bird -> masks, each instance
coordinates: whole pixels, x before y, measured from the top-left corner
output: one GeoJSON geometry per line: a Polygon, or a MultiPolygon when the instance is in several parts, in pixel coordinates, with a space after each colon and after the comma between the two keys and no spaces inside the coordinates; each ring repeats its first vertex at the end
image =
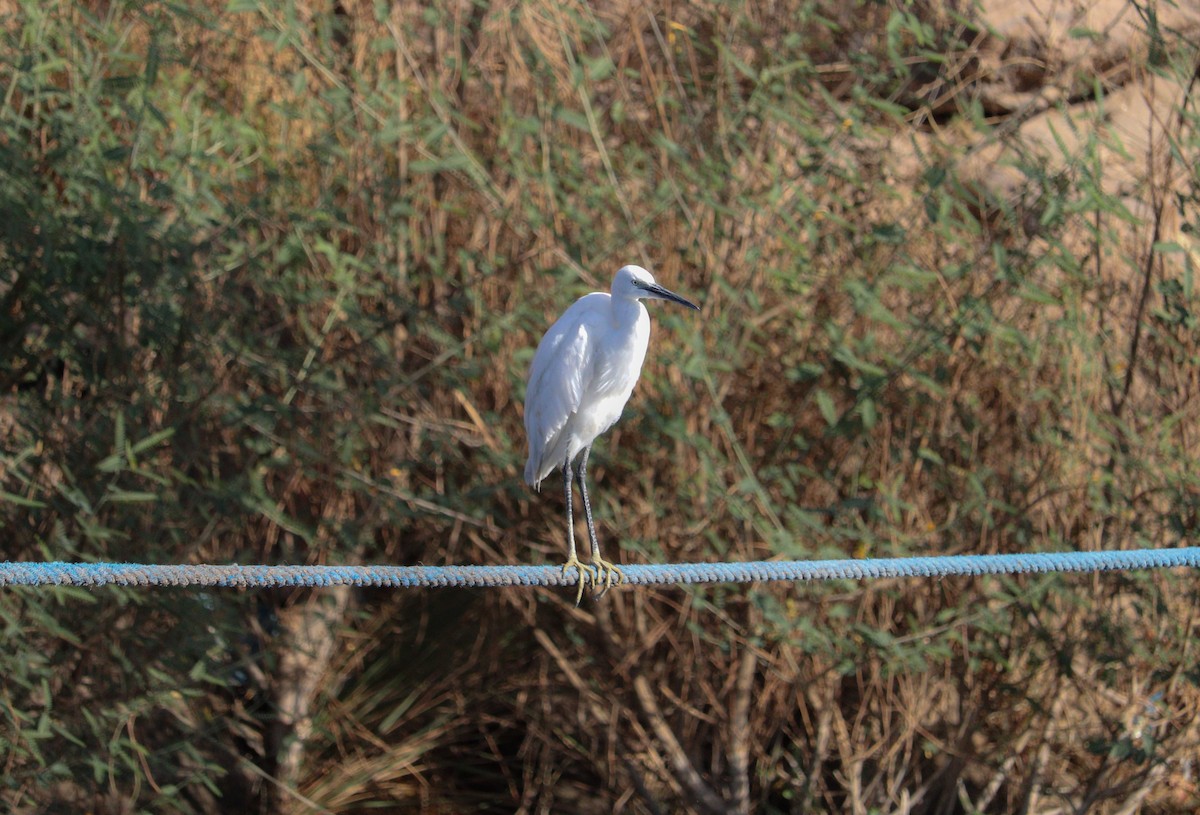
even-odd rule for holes
{"type": "Polygon", "coordinates": [[[650,318],[642,300],[665,300],[699,311],[701,307],[659,285],[649,271],[637,265],[624,265],[614,275],[610,293],[594,292],[577,299],[548,330],[538,344],[528,376],[524,414],[529,450],[523,480],[539,492],[541,482],[557,468],[563,468],[568,534],[568,558],[563,567],[563,576],[576,569],[578,576],[577,606],[589,581],[600,598],[612,585],[621,583],[625,576],[615,564],[602,558],[594,526],[586,480],[587,462],[594,440],[618,421],[638,379],[650,338],[650,318]],[[583,564],[576,555],[572,509],[572,478],[574,474],[582,497],[591,548],[591,564],[583,564]]]}

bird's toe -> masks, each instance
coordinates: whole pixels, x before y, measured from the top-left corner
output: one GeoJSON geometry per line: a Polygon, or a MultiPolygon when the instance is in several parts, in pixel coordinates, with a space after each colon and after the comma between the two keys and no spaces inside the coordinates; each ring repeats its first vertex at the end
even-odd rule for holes
{"type": "Polygon", "coordinates": [[[618,585],[626,580],[620,568],[613,563],[594,556],[591,566],[597,571],[593,580],[593,587],[599,589],[596,594],[596,599],[602,598],[612,586],[618,585]]]}
{"type": "Polygon", "coordinates": [[[598,572],[593,566],[582,562],[576,557],[571,556],[561,569],[565,578],[571,570],[576,570],[578,577],[576,607],[580,604],[583,592],[589,581],[595,588],[598,578],[598,572]]]}

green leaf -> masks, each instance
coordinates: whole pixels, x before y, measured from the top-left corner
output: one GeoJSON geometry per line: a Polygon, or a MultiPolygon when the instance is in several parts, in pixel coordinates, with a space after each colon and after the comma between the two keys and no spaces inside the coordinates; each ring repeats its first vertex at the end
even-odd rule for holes
{"type": "Polygon", "coordinates": [[[4,490],[0,489],[0,501],[6,502],[21,506],[32,508],[45,508],[47,505],[43,502],[14,494],[4,490]]]}
{"type": "Polygon", "coordinates": [[[874,428],[878,421],[878,414],[875,401],[871,399],[867,398],[860,403],[857,409],[865,429],[869,430],[874,428]]]}
{"type": "Polygon", "coordinates": [[[930,448],[922,446],[918,449],[917,454],[918,458],[941,466],[945,466],[945,463],[941,456],[935,451],[930,448]]]}
{"type": "Polygon", "coordinates": [[[462,153],[455,153],[444,157],[418,160],[410,162],[409,169],[412,173],[426,173],[430,174],[443,172],[460,171],[468,169],[471,165],[469,157],[462,153]]]}
{"type": "Polygon", "coordinates": [[[140,453],[152,447],[156,446],[161,442],[172,437],[175,432],[175,428],[168,428],[156,432],[136,443],[130,449],[130,453],[135,454],[140,453]]]}
{"type": "Polygon", "coordinates": [[[111,487],[105,495],[105,501],[112,503],[141,503],[154,502],[159,500],[157,494],[140,491],[130,491],[111,487]]]}
{"type": "Polygon", "coordinates": [[[100,472],[109,473],[119,472],[125,468],[126,460],[123,455],[116,454],[112,454],[103,459],[96,467],[100,472]]]}
{"type": "Polygon", "coordinates": [[[554,116],[555,120],[572,127],[585,133],[591,133],[591,126],[584,114],[569,108],[561,107],[555,111],[554,116]]]}
{"type": "Polygon", "coordinates": [[[838,420],[839,414],[832,398],[825,390],[816,390],[815,397],[818,408],[827,425],[832,426],[836,424],[838,420]]]}
{"type": "Polygon", "coordinates": [[[1027,282],[1021,289],[1020,294],[1022,298],[1031,302],[1047,305],[1060,305],[1060,300],[1047,292],[1031,283],[1027,282]]]}

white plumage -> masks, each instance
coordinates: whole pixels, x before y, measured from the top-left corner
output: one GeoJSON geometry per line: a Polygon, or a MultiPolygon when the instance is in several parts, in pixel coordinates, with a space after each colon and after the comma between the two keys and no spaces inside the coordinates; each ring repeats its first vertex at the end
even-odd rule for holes
{"type": "Polygon", "coordinates": [[[621,268],[614,277],[610,294],[595,292],[580,298],[552,325],[539,344],[530,370],[525,407],[525,424],[530,453],[524,470],[525,481],[536,488],[555,468],[563,467],[567,508],[570,553],[564,572],[572,568],[579,570],[579,596],[588,578],[597,586],[603,581],[606,589],[621,578],[620,570],[600,557],[586,486],[586,457],[594,440],[618,420],[639,376],[650,337],[650,320],[641,299],[665,299],[699,310],[696,305],[658,285],[651,274],[642,267],[630,265],[621,268]],[[592,566],[581,565],[575,554],[571,507],[572,462],[580,456],[577,476],[584,504],[592,547],[592,566]]]}

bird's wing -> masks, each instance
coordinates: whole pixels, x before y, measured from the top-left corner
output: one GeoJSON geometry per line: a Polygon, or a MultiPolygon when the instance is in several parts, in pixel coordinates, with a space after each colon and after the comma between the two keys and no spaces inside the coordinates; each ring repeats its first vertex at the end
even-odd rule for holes
{"type": "Polygon", "coordinates": [[[577,411],[594,375],[592,342],[583,319],[584,313],[581,308],[575,315],[570,309],[551,328],[543,338],[535,353],[526,394],[525,424],[530,446],[530,458],[526,470],[526,480],[532,483],[540,480],[544,473],[564,462],[545,460],[548,455],[565,456],[566,450],[556,450],[560,436],[572,415],[577,411]]]}

